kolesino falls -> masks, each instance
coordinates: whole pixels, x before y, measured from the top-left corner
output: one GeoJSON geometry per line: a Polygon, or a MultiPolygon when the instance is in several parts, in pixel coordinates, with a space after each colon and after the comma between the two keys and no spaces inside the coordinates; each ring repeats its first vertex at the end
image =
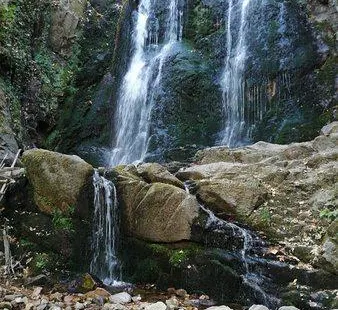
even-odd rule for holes
{"type": "Polygon", "coordinates": [[[161,310],[330,310],[338,309],[338,213],[337,209],[338,151],[338,52],[337,48],[338,6],[336,0],[23,0],[1,0],[0,6],[0,309],[53,310],[68,309],[161,310]]]}

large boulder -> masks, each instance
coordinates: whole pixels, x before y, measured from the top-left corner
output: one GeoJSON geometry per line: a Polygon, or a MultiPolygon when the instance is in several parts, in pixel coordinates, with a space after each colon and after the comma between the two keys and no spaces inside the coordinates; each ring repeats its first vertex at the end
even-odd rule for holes
{"type": "Polygon", "coordinates": [[[41,211],[48,214],[52,214],[56,210],[63,212],[68,212],[70,208],[75,210],[83,217],[88,217],[89,208],[92,203],[92,183],[93,167],[77,156],[72,156],[40,149],[33,149],[24,152],[22,159],[26,169],[28,179],[33,188],[34,194],[34,199],[36,204],[41,211]]]}
{"type": "MultiPolygon", "coordinates": [[[[195,197],[186,193],[182,188],[173,185],[159,182],[164,174],[169,176],[169,172],[161,170],[159,178],[155,178],[156,182],[149,184],[139,176],[137,170],[131,166],[125,167],[118,167],[113,170],[117,175],[117,187],[119,200],[123,207],[124,228],[126,231],[127,235],[137,237],[141,239],[157,242],[175,242],[185,240],[189,240],[191,236],[191,228],[193,221],[198,215],[199,206],[195,197]]],[[[163,181],[167,181],[166,177],[163,181]]]]}

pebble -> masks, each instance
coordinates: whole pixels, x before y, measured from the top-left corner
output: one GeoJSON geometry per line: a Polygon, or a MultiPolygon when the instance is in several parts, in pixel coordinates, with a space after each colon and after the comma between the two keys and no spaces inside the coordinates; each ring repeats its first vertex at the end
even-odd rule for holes
{"type": "Polygon", "coordinates": [[[253,305],[248,309],[251,310],[269,310],[269,308],[265,307],[267,306],[261,305],[253,305]]]}
{"type": "Polygon", "coordinates": [[[132,297],[132,301],[136,303],[141,301],[141,299],[142,299],[140,295],[137,295],[132,297]]]}
{"type": "Polygon", "coordinates": [[[162,302],[157,302],[153,304],[149,304],[151,305],[145,307],[145,310],[166,310],[167,308],[166,304],[165,304],[162,302]]]}
{"type": "Polygon", "coordinates": [[[174,295],[175,293],[176,295],[176,289],[172,287],[167,289],[168,294],[174,295]]]}
{"type": "Polygon", "coordinates": [[[81,310],[85,308],[85,305],[81,303],[77,302],[76,302],[75,306],[75,310],[81,310]]]}
{"type": "Polygon", "coordinates": [[[301,310],[293,306],[283,306],[278,309],[279,310],[301,310]]]}
{"type": "Polygon", "coordinates": [[[176,295],[180,297],[185,297],[187,295],[187,291],[183,289],[177,289],[175,292],[176,295]]]}
{"type": "Polygon", "coordinates": [[[169,309],[171,310],[179,308],[179,302],[177,298],[173,297],[171,298],[167,300],[166,299],[166,304],[169,309]]]}
{"type": "Polygon", "coordinates": [[[32,310],[34,308],[34,304],[32,303],[27,303],[25,307],[25,310],[32,310]]]}
{"type": "Polygon", "coordinates": [[[205,309],[206,310],[234,310],[226,306],[213,306],[205,309]]]}
{"type": "Polygon", "coordinates": [[[124,310],[128,309],[124,306],[120,304],[115,304],[108,303],[104,304],[104,305],[102,309],[105,310],[124,310]]]}
{"type": "Polygon", "coordinates": [[[111,303],[120,304],[130,303],[132,300],[132,299],[131,295],[125,292],[123,292],[121,293],[115,294],[110,296],[109,299],[111,303]]]}
{"type": "Polygon", "coordinates": [[[36,287],[33,292],[32,294],[32,298],[34,298],[34,299],[39,297],[41,293],[43,288],[41,287],[36,287]]]}
{"type": "Polygon", "coordinates": [[[63,297],[63,295],[61,293],[57,292],[52,294],[49,296],[50,301],[51,300],[56,301],[62,301],[63,297]]]}
{"type": "Polygon", "coordinates": [[[62,308],[58,306],[53,305],[53,306],[50,307],[49,310],[62,310],[62,308]]]}
{"type": "Polygon", "coordinates": [[[12,309],[12,304],[8,301],[3,301],[5,302],[0,302],[0,309],[12,309]]]}
{"type": "Polygon", "coordinates": [[[14,295],[5,295],[4,297],[4,301],[10,301],[10,302],[15,300],[16,298],[21,297],[23,296],[21,295],[16,295],[12,294],[14,295]]]}

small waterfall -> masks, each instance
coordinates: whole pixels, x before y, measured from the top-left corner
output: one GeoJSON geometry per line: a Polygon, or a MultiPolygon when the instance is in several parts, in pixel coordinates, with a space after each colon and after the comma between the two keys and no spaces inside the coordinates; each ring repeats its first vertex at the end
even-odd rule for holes
{"type": "MultiPolygon", "coordinates": [[[[279,39],[278,45],[281,49],[281,50],[286,52],[287,54],[290,50],[291,46],[291,42],[290,40],[287,36],[287,19],[286,21],[287,14],[287,10],[285,2],[282,2],[278,5],[280,5],[280,9],[278,19],[279,25],[278,32],[280,36],[280,41],[279,39]]],[[[288,57],[291,57],[288,54],[283,56],[280,60],[280,70],[284,70],[286,65],[287,65],[288,57]]]]}
{"type": "Polygon", "coordinates": [[[239,0],[235,6],[234,0],[229,0],[227,22],[227,43],[226,41],[227,56],[225,62],[225,67],[222,78],[221,84],[223,95],[223,107],[225,115],[225,121],[226,123],[222,133],[221,144],[231,147],[235,146],[241,143],[244,135],[245,123],[244,113],[245,95],[245,89],[244,70],[247,53],[246,40],[247,18],[251,0],[239,0]],[[240,7],[240,24],[238,30],[236,27],[236,15],[237,11],[236,6],[240,7]],[[237,43],[235,46],[233,43],[235,37],[237,37],[237,43]]]}
{"type": "MultiPolygon", "coordinates": [[[[233,223],[223,220],[219,218],[210,210],[200,204],[200,207],[208,216],[205,228],[212,231],[226,235],[231,231],[233,237],[242,239],[242,242],[238,250],[239,250],[242,261],[244,272],[241,277],[242,277],[243,284],[250,288],[258,300],[268,306],[274,307],[279,304],[279,300],[265,292],[262,288],[265,280],[261,275],[254,272],[254,270],[250,270],[250,259],[249,255],[257,241],[256,236],[252,235],[249,231],[233,223]]],[[[190,181],[186,181],[184,184],[186,192],[190,194],[189,188],[193,183],[190,181]]],[[[263,246],[264,244],[262,241],[258,240],[263,246]]]]}
{"type": "Polygon", "coordinates": [[[93,254],[92,260],[90,266],[90,272],[97,276],[108,285],[117,284],[119,279],[121,280],[119,259],[118,261],[117,254],[119,232],[119,227],[118,204],[115,185],[112,182],[99,175],[99,173],[96,169],[93,177],[94,193],[94,213],[93,224],[92,245],[91,249],[93,254]]]}
{"type": "Polygon", "coordinates": [[[113,166],[120,164],[131,163],[138,160],[143,160],[146,154],[149,136],[149,129],[150,115],[154,101],[154,95],[160,86],[161,82],[163,67],[174,43],[182,39],[183,27],[183,11],[180,10],[178,0],[172,0],[168,1],[168,14],[165,28],[164,43],[159,46],[159,22],[154,13],[154,0],[141,0],[138,9],[136,21],[133,32],[133,54],[128,71],[124,77],[120,90],[114,122],[115,137],[110,164],[113,166]]]}

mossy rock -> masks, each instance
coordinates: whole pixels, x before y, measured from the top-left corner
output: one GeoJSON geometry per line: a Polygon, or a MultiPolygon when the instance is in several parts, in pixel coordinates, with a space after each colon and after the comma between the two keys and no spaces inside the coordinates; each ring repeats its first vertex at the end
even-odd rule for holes
{"type": "Polygon", "coordinates": [[[68,216],[70,209],[74,209],[76,214],[83,218],[88,216],[92,202],[91,196],[92,192],[92,176],[94,171],[92,166],[88,164],[80,158],[76,156],[71,156],[40,149],[35,149],[24,152],[22,159],[25,166],[28,178],[34,190],[34,199],[36,204],[41,211],[52,215],[57,209],[68,216]]]}

